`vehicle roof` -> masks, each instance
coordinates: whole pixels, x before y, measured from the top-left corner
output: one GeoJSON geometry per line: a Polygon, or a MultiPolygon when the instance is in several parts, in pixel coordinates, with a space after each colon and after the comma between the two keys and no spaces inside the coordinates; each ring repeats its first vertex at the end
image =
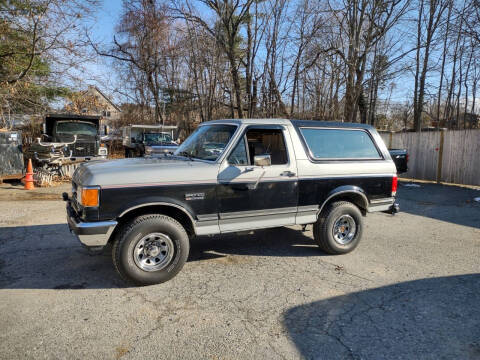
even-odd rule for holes
{"type": "Polygon", "coordinates": [[[90,115],[84,115],[63,113],[55,113],[53,114],[47,114],[45,118],[46,118],[46,120],[52,119],[69,120],[83,120],[87,121],[92,120],[100,120],[102,116],[90,115]]]}
{"type": "Polygon", "coordinates": [[[169,132],[155,131],[155,129],[152,129],[152,131],[148,131],[143,133],[144,134],[155,134],[170,135],[170,133],[169,132]]]}
{"type": "Polygon", "coordinates": [[[161,129],[159,130],[166,129],[164,130],[177,129],[178,127],[179,126],[167,125],[148,125],[136,124],[132,124],[127,126],[134,128],[154,129],[161,129]]]}
{"type": "Polygon", "coordinates": [[[237,125],[244,124],[258,124],[281,125],[286,125],[290,123],[290,120],[286,119],[261,119],[263,118],[256,119],[249,118],[245,119],[225,119],[208,121],[200,124],[200,125],[209,124],[233,124],[237,125]]]}
{"type": "Polygon", "coordinates": [[[298,127],[320,127],[343,128],[351,128],[370,129],[374,129],[374,127],[370,125],[366,124],[346,122],[323,121],[315,120],[291,120],[292,124],[298,127]]]}
{"type": "Polygon", "coordinates": [[[312,120],[284,119],[278,118],[270,119],[266,118],[254,119],[249,118],[247,119],[231,119],[215,120],[202,123],[201,125],[208,124],[233,124],[237,125],[244,124],[258,124],[281,125],[287,125],[291,123],[295,126],[300,127],[320,127],[343,128],[350,128],[371,129],[375,129],[371,125],[356,123],[340,122],[326,121],[312,120]]]}

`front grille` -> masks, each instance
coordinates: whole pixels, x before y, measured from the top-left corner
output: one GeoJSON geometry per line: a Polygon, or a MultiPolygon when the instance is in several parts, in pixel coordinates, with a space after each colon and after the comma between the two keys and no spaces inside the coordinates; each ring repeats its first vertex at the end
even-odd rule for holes
{"type": "Polygon", "coordinates": [[[72,150],[72,156],[79,156],[83,157],[88,156],[94,156],[96,155],[95,150],[95,144],[93,143],[74,143],[76,144],[69,145],[69,149],[72,150]]]}

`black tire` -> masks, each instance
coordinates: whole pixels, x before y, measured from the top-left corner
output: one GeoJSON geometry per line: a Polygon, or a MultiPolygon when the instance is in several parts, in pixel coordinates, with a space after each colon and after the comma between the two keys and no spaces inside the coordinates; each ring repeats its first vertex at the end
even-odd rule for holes
{"type": "Polygon", "coordinates": [[[140,216],[125,224],[116,237],[112,249],[112,254],[113,262],[117,271],[124,280],[139,285],[149,285],[163,283],[173,278],[182,268],[188,258],[189,250],[189,237],[183,226],[179,222],[172,218],[161,214],[150,214],[140,216]],[[166,235],[170,239],[171,257],[161,269],[147,271],[141,268],[137,263],[138,259],[135,255],[135,248],[147,235],[159,233],[166,235]]]}
{"type": "Polygon", "coordinates": [[[321,250],[329,254],[344,254],[353,251],[358,245],[361,239],[363,231],[363,220],[362,213],[356,205],[347,201],[340,201],[329,204],[327,208],[323,210],[313,228],[314,238],[321,250]],[[345,215],[354,220],[356,228],[352,239],[343,244],[334,237],[334,231],[335,223],[345,215]]]}

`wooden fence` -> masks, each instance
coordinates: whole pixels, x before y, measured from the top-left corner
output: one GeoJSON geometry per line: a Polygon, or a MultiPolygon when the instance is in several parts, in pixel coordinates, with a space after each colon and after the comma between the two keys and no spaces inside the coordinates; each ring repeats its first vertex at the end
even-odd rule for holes
{"type": "Polygon", "coordinates": [[[404,177],[460,184],[473,185],[480,185],[480,129],[473,129],[469,130],[446,130],[422,132],[417,133],[413,132],[397,133],[380,133],[388,148],[403,148],[407,149],[409,154],[408,171],[404,177]]]}

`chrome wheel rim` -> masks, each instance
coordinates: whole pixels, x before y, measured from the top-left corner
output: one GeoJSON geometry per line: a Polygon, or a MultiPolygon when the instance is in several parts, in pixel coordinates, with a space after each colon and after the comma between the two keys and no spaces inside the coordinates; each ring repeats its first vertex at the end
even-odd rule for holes
{"type": "Polygon", "coordinates": [[[145,271],[157,271],[162,269],[168,265],[173,257],[174,253],[174,245],[170,237],[162,233],[151,233],[141,238],[136,245],[133,252],[134,261],[139,268],[145,271]]]}
{"type": "Polygon", "coordinates": [[[356,232],[356,223],[354,219],[349,215],[341,215],[335,222],[333,228],[333,236],[336,242],[342,245],[346,245],[350,243],[354,239],[356,232]]]}

